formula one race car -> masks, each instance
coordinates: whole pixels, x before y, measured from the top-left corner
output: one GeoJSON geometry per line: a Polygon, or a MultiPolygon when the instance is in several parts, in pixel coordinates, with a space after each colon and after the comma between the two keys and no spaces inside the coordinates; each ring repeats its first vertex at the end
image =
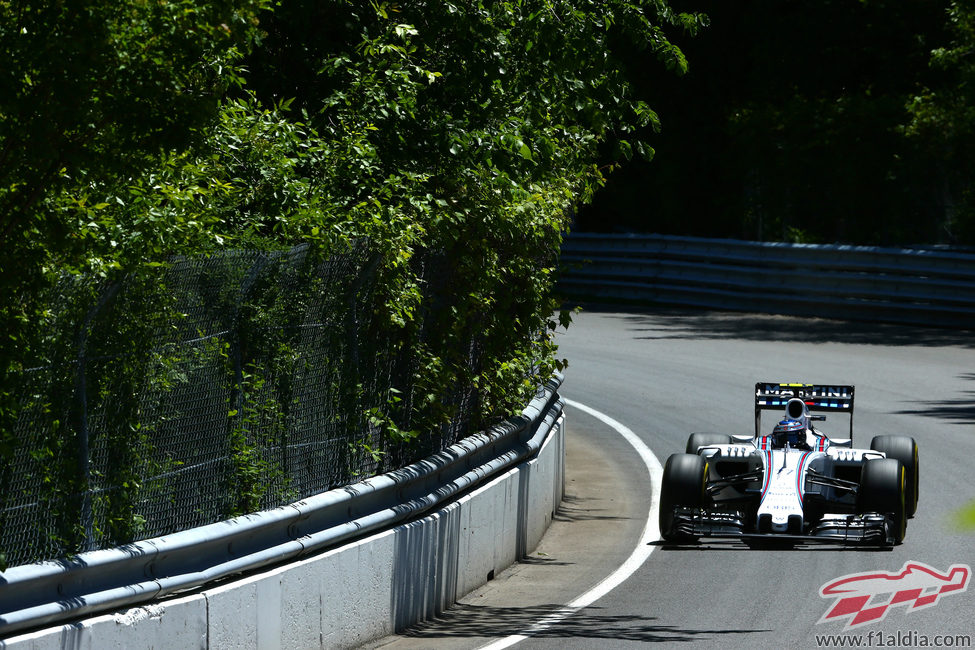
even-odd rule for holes
{"type": "Polygon", "coordinates": [[[702,537],[737,537],[752,540],[771,539],[889,546],[903,542],[907,520],[915,514],[918,500],[918,448],[913,437],[885,435],[874,437],[869,449],[853,448],[854,387],[805,384],[758,383],[755,387],[755,436],[695,432],[688,439],[686,453],[671,455],[665,465],[661,489],[659,522],[662,536],[668,542],[690,542],[702,537]],[[820,412],[837,412],[850,414],[850,438],[828,437],[812,424],[826,419],[820,412]],[[762,435],[762,412],[783,409],[784,415],[769,435],[762,435]]]}

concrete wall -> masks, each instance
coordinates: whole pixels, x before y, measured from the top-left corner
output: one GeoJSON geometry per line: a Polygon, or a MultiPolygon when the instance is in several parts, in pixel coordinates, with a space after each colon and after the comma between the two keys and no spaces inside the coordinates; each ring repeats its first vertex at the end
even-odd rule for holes
{"type": "Polygon", "coordinates": [[[2,640],[0,647],[21,650],[91,650],[137,648],[209,649],[256,648],[351,648],[431,618],[536,548],[564,494],[564,424],[560,419],[537,456],[426,517],[312,557],[193,594],[2,640]]]}

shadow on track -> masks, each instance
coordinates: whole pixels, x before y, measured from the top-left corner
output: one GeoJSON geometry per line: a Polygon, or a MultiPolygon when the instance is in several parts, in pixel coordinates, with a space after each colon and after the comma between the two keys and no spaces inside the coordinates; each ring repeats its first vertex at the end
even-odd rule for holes
{"type": "MultiPolygon", "coordinates": [[[[676,626],[655,624],[656,618],[632,615],[614,615],[606,613],[600,607],[588,607],[546,628],[531,632],[532,638],[582,638],[642,642],[677,642],[713,640],[717,643],[723,637],[761,633],[769,630],[731,630],[683,629],[676,626]]],[[[461,604],[450,609],[434,620],[414,626],[402,632],[402,636],[417,639],[441,639],[472,637],[496,638],[525,633],[537,622],[563,610],[561,605],[543,605],[531,607],[492,607],[461,604]]]]}
{"type": "MultiPolygon", "coordinates": [[[[975,424],[975,390],[965,391],[964,397],[955,399],[926,402],[917,401],[913,402],[918,407],[896,411],[900,415],[918,415],[948,420],[960,424],[975,424]]],[[[965,373],[958,376],[964,380],[975,381],[975,373],[965,373]]]]}
{"type": "Polygon", "coordinates": [[[566,522],[593,521],[619,521],[626,518],[613,514],[599,514],[610,510],[594,507],[598,500],[580,498],[570,494],[565,494],[561,503],[553,517],[553,521],[566,522]]]}
{"type": "Polygon", "coordinates": [[[970,348],[975,347],[975,333],[971,330],[957,330],[893,324],[834,320],[821,318],[772,315],[687,308],[645,307],[634,308],[588,304],[583,306],[584,311],[596,313],[613,313],[626,320],[633,329],[640,333],[636,338],[647,339],[699,339],[823,343],[827,342],[887,346],[960,346],[970,348]]]}

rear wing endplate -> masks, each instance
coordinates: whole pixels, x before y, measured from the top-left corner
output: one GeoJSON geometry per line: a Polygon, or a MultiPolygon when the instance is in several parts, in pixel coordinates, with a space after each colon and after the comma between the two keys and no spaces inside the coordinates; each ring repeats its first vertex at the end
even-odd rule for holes
{"type": "Polygon", "coordinates": [[[841,412],[850,414],[850,437],[852,441],[853,434],[854,385],[840,385],[758,382],[755,386],[755,399],[756,437],[761,436],[761,412],[767,410],[783,410],[790,399],[798,398],[803,400],[810,412],[841,412]]]}

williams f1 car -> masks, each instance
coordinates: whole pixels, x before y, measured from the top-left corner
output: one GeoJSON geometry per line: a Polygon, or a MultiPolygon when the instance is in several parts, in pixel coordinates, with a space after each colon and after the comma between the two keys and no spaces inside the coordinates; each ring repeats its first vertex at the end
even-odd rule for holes
{"type": "Polygon", "coordinates": [[[912,437],[885,434],[873,438],[869,450],[853,447],[854,387],[805,384],[758,383],[755,387],[755,436],[695,432],[689,437],[685,453],[672,454],[665,464],[661,489],[659,522],[662,537],[669,542],[691,542],[703,537],[788,540],[890,546],[903,542],[907,521],[916,511],[918,499],[918,446],[912,437]],[[829,437],[813,424],[825,420],[825,411],[850,415],[849,438],[829,437]],[[783,415],[769,434],[762,434],[762,412],[779,409],[783,415]]]}

